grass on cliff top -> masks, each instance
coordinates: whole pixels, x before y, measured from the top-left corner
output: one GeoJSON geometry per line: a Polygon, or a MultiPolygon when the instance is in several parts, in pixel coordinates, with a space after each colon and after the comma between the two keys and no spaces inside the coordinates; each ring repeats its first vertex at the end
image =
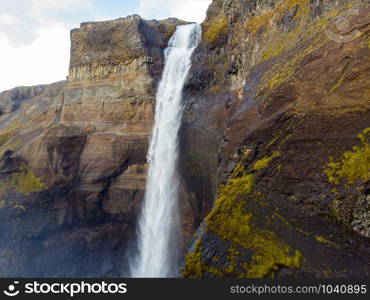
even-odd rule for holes
{"type": "MultiPolygon", "coordinates": [[[[241,196],[253,196],[253,190],[255,175],[242,171],[240,166],[237,166],[238,171],[233,173],[238,173],[243,172],[243,174],[237,178],[230,179],[227,184],[221,188],[220,195],[212,211],[205,219],[206,226],[206,230],[215,234],[223,240],[231,241],[231,245],[228,251],[227,257],[228,265],[217,265],[206,264],[202,258],[202,248],[200,240],[196,246],[194,252],[188,255],[182,273],[183,277],[201,277],[204,272],[211,274],[217,277],[232,276],[256,278],[273,276],[273,272],[282,266],[289,268],[298,268],[302,257],[301,253],[282,242],[278,238],[274,233],[267,230],[259,228],[253,225],[253,215],[245,210],[245,201],[241,196]],[[243,259],[243,255],[240,251],[240,249],[252,250],[252,254],[251,258],[240,263],[240,259],[243,259]]],[[[268,163],[269,159],[264,159],[260,164],[261,169],[268,163]]]]}
{"type": "Polygon", "coordinates": [[[329,163],[325,166],[324,171],[326,174],[329,182],[337,185],[344,181],[347,187],[353,184],[359,180],[366,182],[370,180],[370,128],[366,128],[362,133],[358,135],[359,141],[360,139],[362,145],[354,146],[351,151],[345,151],[337,160],[333,157],[329,157],[329,163]]]}

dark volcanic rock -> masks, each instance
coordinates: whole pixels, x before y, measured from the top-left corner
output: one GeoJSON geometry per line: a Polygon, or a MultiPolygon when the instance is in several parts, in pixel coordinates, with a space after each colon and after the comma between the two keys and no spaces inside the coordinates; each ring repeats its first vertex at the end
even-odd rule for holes
{"type": "Polygon", "coordinates": [[[136,15],[112,21],[83,24],[71,33],[71,60],[68,81],[46,86],[17,88],[0,94],[1,115],[0,120],[0,219],[0,276],[16,277],[55,276],[79,277],[128,276],[127,258],[129,241],[135,238],[136,219],[144,193],[148,142],[153,120],[153,106],[156,86],[162,71],[164,60],[163,52],[177,25],[185,22],[176,19],[146,21],[136,15]]]}
{"type": "MultiPolygon", "coordinates": [[[[183,249],[190,247],[181,275],[185,277],[364,277],[370,274],[369,126],[370,122],[369,71],[369,1],[263,0],[214,0],[203,24],[203,38],[195,53],[184,96],[185,111],[180,136],[181,205],[183,220],[183,249]],[[349,19],[349,28],[338,23],[339,16],[349,19]]],[[[67,81],[47,86],[23,87],[0,93],[0,276],[58,276],[77,277],[128,276],[128,252],[135,237],[135,225],[145,187],[146,155],[153,119],[155,92],[163,67],[163,51],[180,20],[146,21],[135,15],[114,21],[85,23],[71,33],[71,62],[67,81]]]]}
{"type": "Polygon", "coordinates": [[[203,40],[193,56],[193,64],[186,92],[187,105],[183,130],[183,174],[188,189],[198,191],[191,202],[204,204],[199,220],[205,217],[203,233],[195,239],[187,257],[182,273],[185,277],[275,277],[300,276],[335,277],[366,276],[370,274],[369,208],[368,203],[370,174],[369,149],[370,99],[368,87],[369,61],[368,39],[370,10],[367,1],[221,1],[214,0],[203,24],[203,40]],[[340,16],[348,18],[350,27],[339,33],[335,22],[340,16]],[[201,166],[193,176],[188,166],[201,166]],[[347,37],[347,42],[340,42],[340,36],[347,37]],[[186,154],[194,149],[196,154],[191,156],[186,154]],[[217,200],[212,209],[214,194],[217,200]],[[333,38],[328,29],[339,38],[333,38]]]}

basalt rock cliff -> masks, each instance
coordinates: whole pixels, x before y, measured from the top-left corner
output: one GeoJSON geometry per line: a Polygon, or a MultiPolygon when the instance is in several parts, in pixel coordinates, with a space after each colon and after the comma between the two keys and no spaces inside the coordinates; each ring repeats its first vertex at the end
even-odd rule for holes
{"type": "MultiPolygon", "coordinates": [[[[181,208],[182,212],[184,264],[180,274],[184,277],[349,277],[370,275],[370,164],[369,23],[370,7],[368,1],[264,0],[214,0],[202,25],[202,41],[193,54],[193,63],[184,92],[184,114],[180,137],[181,208]]],[[[136,15],[114,21],[85,23],[71,32],[71,59],[68,80],[47,86],[23,87],[0,93],[0,276],[100,276],[128,276],[128,255],[135,238],[136,221],[145,187],[146,156],[152,124],[156,87],[163,69],[164,50],[177,25],[186,23],[176,19],[146,21],[136,15]]]]}
{"type": "Polygon", "coordinates": [[[135,15],[113,21],[85,23],[71,32],[71,61],[67,81],[45,86],[18,88],[0,94],[1,115],[0,206],[1,227],[0,232],[0,276],[128,276],[127,269],[128,244],[135,235],[136,219],[144,193],[148,139],[151,133],[156,85],[161,75],[164,62],[164,50],[177,25],[185,22],[174,19],[159,21],[146,21],[135,15]]]}
{"type": "Polygon", "coordinates": [[[276,1],[224,1],[214,0],[208,11],[203,27],[203,39],[193,56],[193,65],[186,91],[186,110],[182,132],[182,171],[191,195],[207,207],[182,270],[183,277],[288,277],[292,276],[333,277],[369,276],[370,272],[369,258],[370,218],[370,153],[369,34],[369,21],[370,9],[368,1],[330,1],[298,0],[276,1]]]}

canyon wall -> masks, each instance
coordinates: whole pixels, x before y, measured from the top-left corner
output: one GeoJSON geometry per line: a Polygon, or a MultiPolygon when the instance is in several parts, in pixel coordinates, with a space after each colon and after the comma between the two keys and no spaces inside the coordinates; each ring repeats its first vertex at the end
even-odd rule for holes
{"type": "MultiPolygon", "coordinates": [[[[181,273],[182,277],[353,277],[370,275],[370,250],[369,141],[370,136],[369,53],[369,1],[299,0],[214,0],[202,25],[203,31],[202,41],[194,53],[192,67],[184,92],[184,116],[180,136],[181,201],[184,254],[188,250],[181,273]]],[[[71,60],[67,80],[50,85],[16,88],[0,94],[0,276],[24,277],[47,276],[85,277],[128,276],[128,254],[134,244],[136,220],[144,193],[147,149],[152,126],[156,87],[163,71],[164,50],[177,25],[186,23],[176,19],[146,21],[136,15],[112,21],[84,23],[71,32],[71,60]]]]}
{"type": "Polygon", "coordinates": [[[182,172],[188,187],[193,192],[198,203],[204,204],[205,210],[182,270],[183,277],[281,277],[302,276],[325,277],[352,277],[369,275],[370,201],[369,189],[370,151],[369,38],[369,1],[318,1],[310,0],[262,1],[226,1],[214,0],[208,11],[203,27],[203,39],[193,57],[193,65],[186,91],[187,104],[182,132],[182,172]]]}
{"type": "Polygon", "coordinates": [[[80,28],[71,31],[71,60],[67,81],[48,86],[17,88],[0,94],[1,111],[0,128],[1,159],[0,164],[1,189],[0,216],[2,221],[0,239],[0,276],[99,276],[128,276],[127,261],[129,243],[134,240],[136,220],[144,193],[147,149],[152,126],[156,86],[160,78],[164,62],[164,50],[177,25],[185,22],[175,19],[160,21],[146,21],[135,15],[112,21],[83,23],[80,28]]]}

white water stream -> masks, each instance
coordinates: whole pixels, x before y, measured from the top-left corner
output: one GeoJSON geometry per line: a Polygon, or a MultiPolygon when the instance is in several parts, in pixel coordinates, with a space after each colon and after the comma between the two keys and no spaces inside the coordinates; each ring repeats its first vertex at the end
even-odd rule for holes
{"type": "Polygon", "coordinates": [[[179,180],[177,172],[178,148],[178,132],[180,128],[183,108],[182,101],[182,93],[185,81],[191,65],[191,56],[201,37],[201,26],[197,24],[178,26],[165,51],[165,65],[161,81],[160,81],[156,97],[155,123],[148,153],[149,168],[147,178],[145,197],[138,225],[138,254],[131,262],[131,277],[174,277],[178,275],[179,267],[180,228],[179,195],[179,180]]]}

